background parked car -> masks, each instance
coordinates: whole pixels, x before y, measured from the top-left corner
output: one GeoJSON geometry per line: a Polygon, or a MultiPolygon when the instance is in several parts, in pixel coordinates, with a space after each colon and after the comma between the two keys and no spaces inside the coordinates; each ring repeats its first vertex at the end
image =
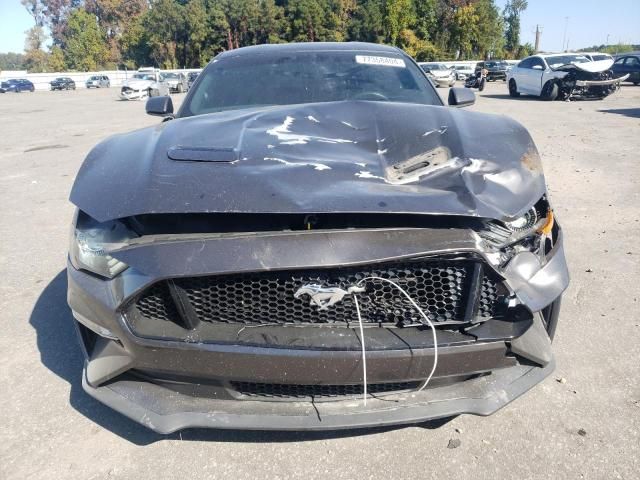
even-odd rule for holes
{"type": "Polygon", "coordinates": [[[190,89],[197,78],[201,72],[199,71],[197,72],[190,72],[188,75],[188,89],[190,89]]]}
{"type": "Polygon", "coordinates": [[[607,53],[597,52],[580,52],[579,56],[580,55],[583,55],[593,62],[597,62],[601,60],[613,60],[613,57],[607,53]]]}
{"type": "Polygon", "coordinates": [[[168,72],[161,75],[169,86],[171,92],[183,93],[188,90],[188,83],[187,79],[185,75],[181,73],[176,73],[168,72]]]}
{"type": "Polygon", "coordinates": [[[453,68],[456,74],[456,79],[462,81],[463,81],[469,76],[473,75],[474,73],[475,67],[471,65],[455,65],[453,68]]]}
{"type": "Polygon", "coordinates": [[[622,55],[616,59],[612,67],[612,70],[616,78],[629,74],[627,81],[631,82],[635,85],[640,84],[640,54],[622,55]]]}
{"type": "Polygon", "coordinates": [[[456,80],[456,72],[441,63],[437,63],[423,62],[425,63],[417,63],[429,77],[436,86],[450,87],[454,85],[456,80]]]}
{"type": "Polygon", "coordinates": [[[93,88],[104,88],[102,87],[110,88],[110,79],[105,75],[98,75],[92,76],[86,81],[86,89],[93,88]]]}
{"type": "Polygon", "coordinates": [[[15,92],[28,91],[32,92],[35,90],[34,86],[32,82],[26,79],[11,79],[4,81],[0,84],[0,93],[11,92],[15,92]]]}
{"type": "Polygon", "coordinates": [[[501,80],[506,81],[506,75],[509,68],[508,64],[506,62],[498,60],[493,60],[491,61],[478,62],[475,69],[476,73],[483,69],[487,69],[487,81],[492,81],[501,80]]]}
{"type": "Polygon", "coordinates": [[[50,82],[51,90],[68,90],[72,89],[75,90],[76,86],[75,81],[68,77],[59,77],[50,82]]]}

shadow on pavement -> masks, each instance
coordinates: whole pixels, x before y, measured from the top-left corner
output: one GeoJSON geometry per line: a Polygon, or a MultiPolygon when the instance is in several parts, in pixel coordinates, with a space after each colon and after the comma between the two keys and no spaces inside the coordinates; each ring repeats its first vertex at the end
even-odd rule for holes
{"type": "Polygon", "coordinates": [[[624,109],[607,109],[599,110],[599,112],[606,113],[617,114],[627,116],[633,118],[640,118],[640,108],[628,108],[624,109]]]}
{"type": "MultiPolygon", "coordinates": [[[[403,428],[407,426],[386,427],[352,430],[344,430],[321,432],[280,432],[224,430],[189,429],[169,435],[160,435],[132,421],[98,402],[84,392],[81,384],[83,359],[74,328],[72,316],[66,302],[67,280],[64,269],[54,277],[41,293],[31,313],[30,324],[36,330],[38,348],[43,365],[71,385],[69,403],[77,411],[100,426],[137,445],[146,445],[165,439],[179,439],[185,441],[250,442],[286,442],[311,441],[374,434],[403,428]]],[[[452,420],[449,418],[422,423],[418,426],[428,429],[438,428],[452,420]]]]}
{"type": "Polygon", "coordinates": [[[518,97],[511,97],[508,93],[502,94],[485,94],[480,91],[477,95],[484,98],[500,99],[505,100],[503,99],[518,101],[530,101],[534,100],[538,101],[541,100],[537,97],[529,95],[521,95],[518,97]]]}

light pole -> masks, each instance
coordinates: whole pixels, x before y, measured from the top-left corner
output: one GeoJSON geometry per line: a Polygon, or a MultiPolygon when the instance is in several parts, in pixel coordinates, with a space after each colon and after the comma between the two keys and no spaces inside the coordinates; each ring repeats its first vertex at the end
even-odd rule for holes
{"type": "Polygon", "coordinates": [[[567,15],[565,18],[565,25],[563,37],[562,50],[565,51],[566,51],[565,46],[567,30],[568,22],[569,17],[567,15]]]}

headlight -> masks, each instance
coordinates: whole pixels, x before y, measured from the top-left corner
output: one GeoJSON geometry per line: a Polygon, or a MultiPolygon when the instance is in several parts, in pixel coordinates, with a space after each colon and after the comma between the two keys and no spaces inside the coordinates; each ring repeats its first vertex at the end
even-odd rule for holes
{"type": "Polygon", "coordinates": [[[541,200],[519,217],[509,221],[503,222],[490,221],[486,223],[480,235],[486,243],[495,248],[501,249],[518,243],[529,237],[550,237],[554,223],[554,216],[545,199],[541,200]]]}
{"type": "Polygon", "coordinates": [[[137,235],[118,220],[103,222],[98,222],[82,212],[78,212],[71,236],[69,252],[72,265],[76,268],[86,270],[111,279],[126,269],[129,266],[111,256],[107,252],[127,245],[129,240],[137,235]]]}
{"type": "Polygon", "coordinates": [[[505,226],[510,230],[515,233],[523,232],[527,232],[531,230],[536,226],[539,219],[539,215],[535,207],[534,206],[523,215],[515,220],[509,222],[505,222],[505,226]]]}

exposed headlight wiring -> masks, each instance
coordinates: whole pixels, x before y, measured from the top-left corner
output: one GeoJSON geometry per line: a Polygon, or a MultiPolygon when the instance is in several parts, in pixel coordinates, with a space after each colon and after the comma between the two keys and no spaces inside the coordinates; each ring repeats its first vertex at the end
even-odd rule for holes
{"type": "MultiPolygon", "coordinates": [[[[438,347],[436,330],[432,322],[422,309],[403,288],[391,280],[385,278],[374,276],[363,278],[356,283],[356,287],[361,287],[366,281],[379,281],[388,283],[397,289],[407,298],[414,308],[418,311],[432,331],[434,350],[434,360],[432,368],[426,380],[423,384],[416,392],[422,391],[429,383],[434,374],[437,367],[438,357],[438,347]]],[[[361,312],[358,301],[357,294],[358,289],[348,289],[353,296],[359,323],[361,350],[362,354],[363,374],[363,401],[366,406],[367,394],[367,382],[366,353],[363,324],[361,312]]]]}

